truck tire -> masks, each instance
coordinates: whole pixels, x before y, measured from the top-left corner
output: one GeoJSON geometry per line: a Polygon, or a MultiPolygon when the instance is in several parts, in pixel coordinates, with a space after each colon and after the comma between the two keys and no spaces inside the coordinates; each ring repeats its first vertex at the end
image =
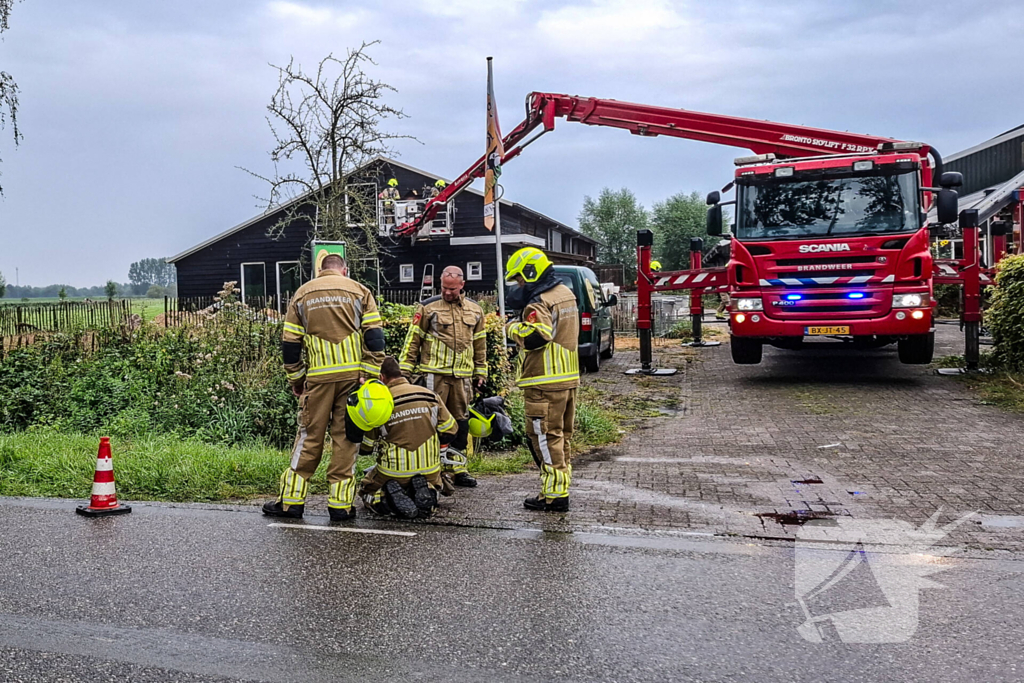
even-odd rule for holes
{"type": "Polygon", "coordinates": [[[594,355],[582,357],[580,360],[587,373],[597,373],[600,368],[600,353],[595,353],[594,355]]]}
{"type": "Polygon", "coordinates": [[[615,349],[615,339],[614,330],[612,330],[610,335],[608,348],[600,354],[603,359],[612,359],[614,355],[615,349]]]}
{"type": "Polygon", "coordinates": [[[731,352],[734,363],[739,364],[758,364],[762,361],[763,344],[760,339],[747,337],[738,337],[731,334],[730,339],[731,352]]]}
{"type": "Polygon", "coordinates": [[[927,364],[932,361],[934,352],[934,332],[926,334],[909,336],[897,342],[899,359],[902,364],[927,364]]]}

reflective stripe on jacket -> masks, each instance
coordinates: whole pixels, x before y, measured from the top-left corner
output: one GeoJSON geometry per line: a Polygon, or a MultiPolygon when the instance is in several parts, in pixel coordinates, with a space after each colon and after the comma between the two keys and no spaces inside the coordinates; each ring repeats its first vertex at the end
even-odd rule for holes
{"type": "Polygon", "coordinates": [[[466,378],[474,376],[487,377],[487,372],[485,317],[481,307],[473,300],[463,296],[458,302],[448,303],[439,295],[418,304],[401,354],[400,365],[404,372],[423,372],[466,378]]]}
{"type": "Polygon", "coordinates": [[[439,471],[441,467],[438,433],[456,434],[458,428],[457,423],[435,393],[425,388],[414,385],[403,379],[388,386],[394,399],[394,407],[391,417],[386,424],[366,437],[361,449],[364,454],[375,441],[380,440],[376,469],[382,473],[394,477],[404,477],[420,474],[428,475],[439,471]]]}
{"type": "Polygon", "coordinates": [[[305,377],[307,381],[341,381],[357,377],[360,372],[377,377],[384,353],[370,351],[364,343],[363,334],[368,329],[382,327],[382,321],[371,292],[361,284],[332,270],[323,270],[318,277],[300,286],[293,296],[287,311],[282,337],[284,342],[302,342],[305,358],[296,363],[285,363],[287,379],[294,384],[305,377]]]}
{"type": "Polygon", "coordinates": [[[579,331],[579,316],[576,298],[570,289],[560,283],[537,296],[523,309],[520,320],[508,324],[506,330],[508,337],[520,347],[521,362],[517,382],[518,387],[537,387],[553,391],[575,388],[579,386],[578,339],[579,331]],[[543,341],[543,345],[532,349],[526,349],[526,340],[537,333],[543,341]]]}

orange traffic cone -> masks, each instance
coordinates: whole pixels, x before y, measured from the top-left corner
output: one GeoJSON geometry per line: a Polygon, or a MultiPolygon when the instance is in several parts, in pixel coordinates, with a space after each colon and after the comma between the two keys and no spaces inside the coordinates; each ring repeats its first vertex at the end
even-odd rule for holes
{"type": "Polygon", "coordinates": [[[117,500],[111,454],[110,441],[108,437],[101,437],[90,504],[78,506],[76,510],[78,514],[93,517],[131,513],[131,507],[127,505],[120,505],[117,500]]]}

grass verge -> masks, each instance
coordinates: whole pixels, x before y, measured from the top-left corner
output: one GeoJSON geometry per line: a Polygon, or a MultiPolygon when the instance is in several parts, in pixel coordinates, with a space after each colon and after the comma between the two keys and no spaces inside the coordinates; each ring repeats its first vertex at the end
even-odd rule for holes
{"type": "MultiPolygon", "coordinates": [[[[991,355],[982,352],[979,364],[986,372],[976,374],[964,375],[960,378],[971,390],[978,394],[983,404],[997,406],[1015,412],[1024,413],[1024,375],[1009,372],[992,366],[990,361],[991,355]]],[[[946,356],[936,360],[933,365],[942,368],[965,367],[964,356],[946,356]]]]}
{"type": "MultiPolygon", "coordinates": [[[[182,439],[172,435],[112,439],[118,495],[124,499],[181,502],[204,502],[244,500],[275,495],[279,477],[288,460],[288,451],[255,444],[238,446],[214,445],[195,439],[182,439]]],[[[56,497],[86,499],[90,496],[99,439],[98,435],[66,434],[42,427],[12,434],[0,434],[0,496],[56,497]]],[[[654,414],[642,399],[583,387],[579,393],[574,449],[575,453],[617,442],[629,428],[629,420],[654,414]]],[[[503,452],[475,452],[469,461],[469,470],[476,474],[512,474],[524,471],[532,459],[525,445],[503,452]]],[[[311,483],[310,493],[327,493],[323,467],[311,483]]],[[[372,464],[372,458],[359,458],[357,474],[372,464]]],[[[513,394],[510,401],[515,416],[518,394],[513,394]]],[[[518,417],[521,421],[521,397],[518,406],[518,417]]]]}

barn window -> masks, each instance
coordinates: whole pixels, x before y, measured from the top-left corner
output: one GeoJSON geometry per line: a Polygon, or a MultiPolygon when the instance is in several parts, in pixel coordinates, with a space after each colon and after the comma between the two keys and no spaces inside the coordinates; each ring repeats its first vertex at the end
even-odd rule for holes
{"type": "Polygon", "coordinates": [[[414,282],[414,264],[400,264],[400,282],[405,283],[410,282],[408,283],[414,282]]]}
{"type": "Polygon", "coordinates": [[[243,301],[247,303],[250,299],[257,298],[265,298],[267,294],[265,272],[265,264],[262,262],[241,263],[241,288],[243,301]]]}
{"type": "Polygon", "coordinates": [[[482,262],[467,262],[467,280],[482,280],[482,262]]]}
{"type": "Polygon", "coordinates": [[[551,230],[551,242],[550,251],[561,252],[563,251],[562,242],[562,232],[555,230],[551,230]]]}

